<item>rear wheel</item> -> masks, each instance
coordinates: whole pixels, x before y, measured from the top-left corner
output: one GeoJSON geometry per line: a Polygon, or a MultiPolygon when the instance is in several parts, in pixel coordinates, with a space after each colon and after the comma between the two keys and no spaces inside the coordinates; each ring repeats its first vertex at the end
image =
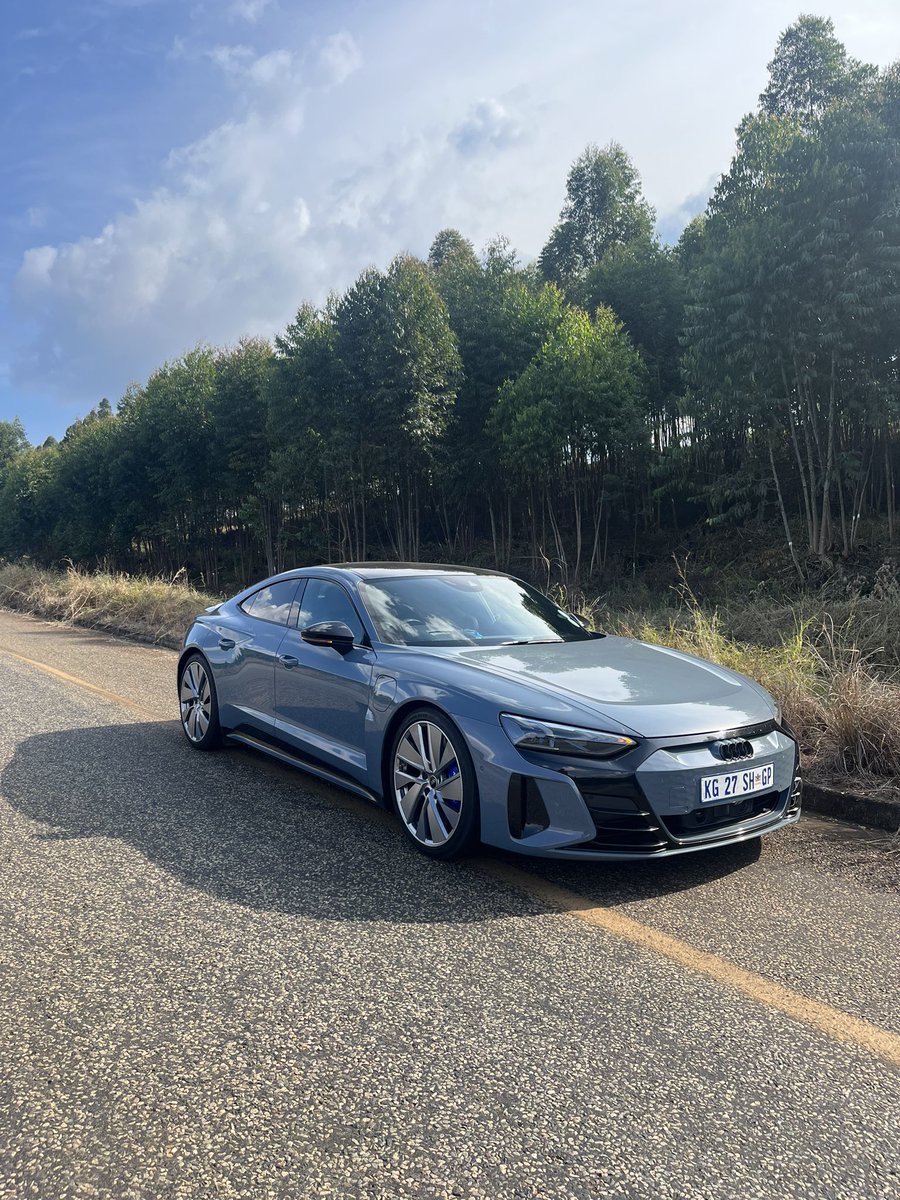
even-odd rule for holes
{"type": "Polygon", "coordinates": [[[221,745],[221,732],[218,714],[217,696],[211,670],[205,659],[200,654],[192,654],[183,663],[179,679],[179,698],[181,725],[186,738],[194,748],[206,751],[214,749],[221,745]]]}
{"type": "Polygon", "coordinates": [[[395,808],[407,835],[420,851],[434,858],[449,860],[461,855],[474,839],[478,825],[478,793],[471,756],[460,731],[446,717],[431,708],[413,711],[404,721],[394,739],[390,761],[390,784],[395,808]]]}

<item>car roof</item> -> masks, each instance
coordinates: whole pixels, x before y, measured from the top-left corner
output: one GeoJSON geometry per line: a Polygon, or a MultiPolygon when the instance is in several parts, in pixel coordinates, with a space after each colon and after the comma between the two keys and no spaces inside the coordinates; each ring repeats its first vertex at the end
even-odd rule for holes
{"type": "Polygon", "coordinates": [[[369,581],[426,576],[434,577],[449,574],[491,576],[503,578],[510,578],[504,572],[483,568],[458,565],[397,562],[366,562],[362,563],[345,563],[323,564],[290,569],[264,579],[256,581],[231,597],[229,603],[241,604],[246,598],[262,588],[281,581],[319,577],[338,579],[342,578],[358,583],[369,581]]]}
{"type": "Polygon", "coordinates": [[[451,564],[433,564],[383,561],[379,562],[335,563],[299,568],[284,572],[274,578],[306,577],[320,573],[327,575],[332,573],[350,576],[361,581],[420,575],[444,575],[454,573],[471,575],[504,576],[503,572],[490,569],[451,564]]]}
{"type": "Polygon", "coordinates": [[[441,564],[394,562],[372,562],[332,564],[334,569],[352,573],[360,579],[375,579],[396,576],[429,575],[457,573],[462,574],[497,576],[504,573],[495,570],[454,564],[441,564]]]}

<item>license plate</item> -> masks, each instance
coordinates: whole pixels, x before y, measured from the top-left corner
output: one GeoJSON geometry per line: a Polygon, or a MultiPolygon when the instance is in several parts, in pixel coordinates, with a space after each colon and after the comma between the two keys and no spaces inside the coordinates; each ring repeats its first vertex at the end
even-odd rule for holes
{"type": "Polygon", "coordinates": [[[724,802],[750,794],[771,789],[774,782],[774,764],[770,763],[761,766],[747,768],[741,771],[701,777],[701,803],[717,803],[724,802]]]}

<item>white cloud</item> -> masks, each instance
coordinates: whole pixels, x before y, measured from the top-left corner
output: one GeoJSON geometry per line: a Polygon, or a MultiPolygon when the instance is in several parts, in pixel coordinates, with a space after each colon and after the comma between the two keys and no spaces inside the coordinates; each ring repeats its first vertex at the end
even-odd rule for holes
{"type": "Polygon", "coordinates": [[[243,74],[246,68],[247,62],[255,57],[251,47],[240,45],[217,45],[208,51],[208,56],[213,63],[228,74],[243,74]]]}
{"type": "Polygon", "coordinates": [[[51,272],[58,255],[56,248],[48,245],[31,248],[25,252],[22,265],[19,272],[18,279],[24,294],[29,295],[37,294],[42,288],[51,286],[51,272]]]}
{"type": "Polygon", "coordinates": [[[256,0],[224,5],[197,5],[210,18],[203,30],[186,28],[187,41],[173,43],[177,64],[166,69],[209,99],[209,133],[168,154],[152,186],[101,214],[67,243],[48,231],[64,205],[65,191],[22,198],[22,233],[26,203],[50,205],[50,219],[20,263],[13,310],[6,334],[16,387],[89,405],[202,339],[216,343],[281,329],[304,299],[322,301],[331,289],[344,289],[368,263],[386,264],[397,251],[424,253],[437,230],[452,224],[480,246],[492,234],[507,233],[526,257],[538,253],[560,209],[568,166],[589,141],[620,140],[633,156],[670,237],[702,202],[705,182],[729,164],[735,123],[756,100],[779,28],[793,20],[787,0],[765,0],[765,20],[744,7],[688,5],[688,13],[644,0],[600,14],[594,0],[570,0],[565,22],[557,8],[519,0],[460,0],[460,5],[354,5],[354,31],[332,33],[327,6],[303,5],[280,4],[272,38],[253,47],[258,28],[234,24],[223,33],[220,12],[248,23],[267,10],[256,0]],[[365,53],[365,88],[350,76],[361,67],[365,53]],[[222,43],[204,54],[191,48],[222,43]]]}
{"type": "Polygon", "coordinates": [[[290,80],[294,73],[294,57],[290,51],[281,49],[256,58],[248,66],[246,72],[247,77],[257,84],[267,87],[279,82],[290,80]]]}
{"type": "Polygon", "coordinates": [[[228,13],[233,18],[242,19],[252,23],[257,22],[267,9],[273,6],[275,0],[233,0],[228,13]]]}
{"type": "Polygon", "coordinates": [[[246,115],[217,126],[204,137],[168,155],[165,182],[113,218],[97,236],[33,248],[25,254],[15,283],[20,316],[36,321],[42,331],[35,346],[18,357],[17,383],[50,385],[71,395],[117,394],[133,376],[144,377],[155,366],[201,339],[220,343],[253,333],[271,334],[284,326],[304,299],[322,300],[330,289],[345,287],[371,261],[384,265],[401,249],[423,253],[439,228],[453,223],[481,240],[498,229],[486,223],[484,195],[512,204],[494,155],[459,157],[447,144],[464,136],[459,131],[473,121],[485,146],[506,137],[512,119],[499,104],[477,105],[472,113],[376,147],[348,170],[322,159],[313,114],[304,119],[304,105],[328,107],[326,96],[283,86],[294,60],[281,52],[258,57],[231,46],[217,49],[211,56],[246,89],[246,115]]]}
{"type": "Polygon", "coordinates": [[[490,149],[502,149],[512,144],[523,135],[519,125],[502,104],[495,99],[482,99],[471,108],[465,119],[452,129],[449,136],[450,143],[464,156],[474,155],[490,149]]]}
{"type": "Polygon", "coordinates": [[[328,37],[320,53],[320,61],[334,83],[341,84],[361,66],[362,56],[357,44],[349,33],[343,31],[328,37]]]}
{"type": "Polygon", "coordinates": [[[257,56],[253,50],[244,44],[234,45],[218,45],[206,53],[211,61],[233,79],[252,84],[264,89],[271,89],[275,85],[299,85],[295,57],[289,50],[279,49],[266,54],[257,56]]]}
{"type": "MultiPolygon", "coordinates": [[[[306,245],[313,221],[299,173],[284,166],[299,160],[299,141],[303,126],[301,105],[286,100],[274,108],[252,109],[243,120],[228,122],[169,157],[166,182],[110,221],[99,235],[56,246],[40,246],[26,251],[15,283],[22,315],[38,318],[42,331],[37,344],[17,364],[20,383],[39,378],[72,385],[77,391],[113,391],[199,339],[214,341],[233,340],[244,333],[273,332],[291,313],[308,289],[310,255],[306,245]]],[[[322,287],[318,276],[312,290],[322,287]]]]}

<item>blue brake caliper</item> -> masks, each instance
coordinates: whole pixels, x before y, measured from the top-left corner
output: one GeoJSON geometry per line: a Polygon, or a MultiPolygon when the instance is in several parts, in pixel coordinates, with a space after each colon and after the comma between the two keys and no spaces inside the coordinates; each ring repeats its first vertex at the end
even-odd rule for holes
{"type": "MultiPolygon", "coordinates": [[[[459,775],[459,764],[455,761],[448,766],[445,777],[445,783],[450,781],[459,775]]],[[[461,803],[459,800],[444,798],[443,803],[448,807],[456,811],[460,811],[461,803]]]]}

